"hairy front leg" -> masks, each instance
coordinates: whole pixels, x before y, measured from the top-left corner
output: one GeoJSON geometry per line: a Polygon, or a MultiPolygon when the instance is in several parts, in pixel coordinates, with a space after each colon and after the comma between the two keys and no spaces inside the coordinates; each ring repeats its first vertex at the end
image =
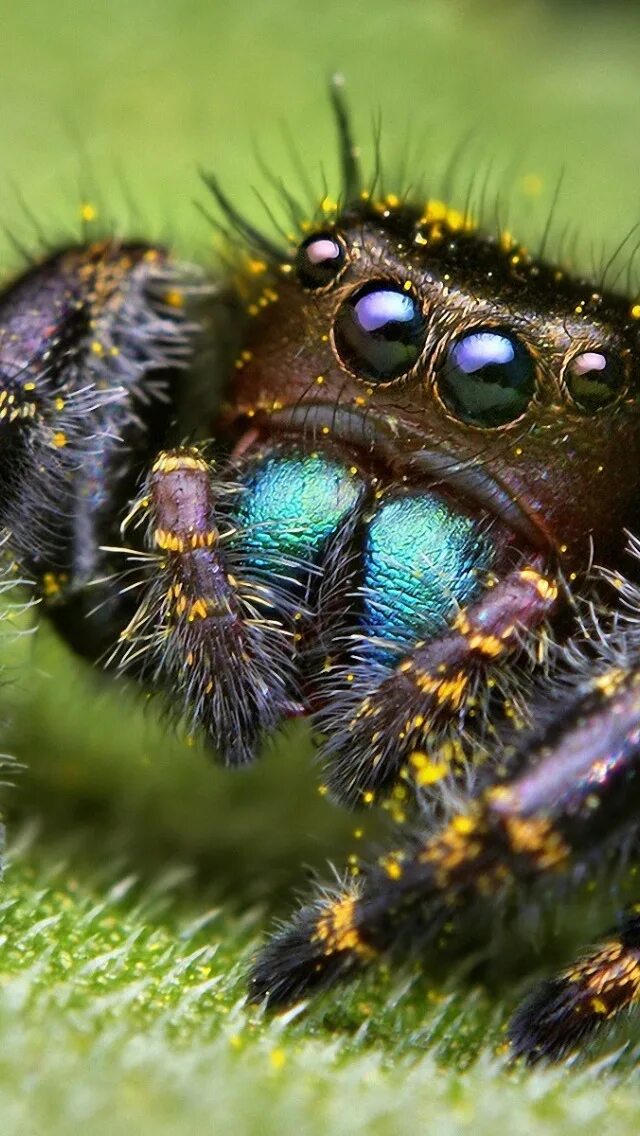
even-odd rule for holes
{"type": "MultiPolygon", "coordinates": [[[[398,845],[368,867],[339,894],[324,896],[301,909],[287,928],[275,936],[256,961],[251,982],[252,998],[274,1005],[290,1002],[314,989],[351,975],[382,954],[433,945],[444,922],[459,919],[476,903],[491,902],[511,889],[570,872],[573,866],[597,856],[604,845],[636,824],[640,797],[640,670],[615,665],[586,681],[568,709],[559,712],[539,739],[523,747],[514,759],[513,773],[472,798],[437,832],[409,845],[398,845]]],[[[537,1044],[531,1027],[532,1048],[537,1044]]]]}
{"type": "Polygon", "coordinates": [[[426,790],[443,780],[462,773],[467,753],[459,740],[465,730],[477,740],[486,731],[485,714],[490,704],[488,694],[498,680],[502,696],[492,698],[492,710],[496,714],[513,712],[512,694],[517,684],[509,684],[509,663],[518,657],[532,632],[538,631],[554,610],[559,590],[553,578],[541,573],[542,557],[513,570],[486,589],[479,599],[456,612],[451,627],[429,642],[418,642],[412,652],[374,683],[371,664],[344,670],[329,683],[336,687],[316,719],[327,734],[321,750],[327,765],[327,783],[338,801],[350,804],[372,803],[396,784],[401,774],[426,790]]]}

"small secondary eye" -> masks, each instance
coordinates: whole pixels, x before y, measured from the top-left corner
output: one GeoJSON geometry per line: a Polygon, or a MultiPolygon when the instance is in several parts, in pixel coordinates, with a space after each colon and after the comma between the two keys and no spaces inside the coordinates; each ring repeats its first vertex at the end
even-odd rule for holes
{"type": "Polygon", "coordinates": [[[438,391],[445,405],[462,421],[485,427],[496,427],[515,420],[524,412],[534,393],[536,372],[534,361],[528,350],[515,335],[505,330],[492,328],[478,330],[464,335],[451,345],[437,383],[438,391]]]}
{"type": "Polygon", "coordinates": [[[622,362],[617,356],[594,350],[579,353],[569,360],[564,371],[564,380],[567,388],[576,405],[586,411],[594,411],[614,401],[625,385],[625,374],[622,362]]]}
{"type": "Polygon", "coordinates": [[[342,305],[337,314],[334,327],[334,340],[337,352],[347,368],[361,377],[380,382],[390,381],[409,372],[420,355],[424,340],[425,320],[417,300],[411,292],[392,282],[374,281],[362,286],[342,305]]]}
{"type": "Polygon", "coordinates": [[[314,289],[324,287],[332,282],[336,277],[345,263],[346,257],[346,251],[343,244],[332,233],[317,233],[306,239],[299,247],[296,258],[296,267],[299,279],[305,288],[314,289]]]}

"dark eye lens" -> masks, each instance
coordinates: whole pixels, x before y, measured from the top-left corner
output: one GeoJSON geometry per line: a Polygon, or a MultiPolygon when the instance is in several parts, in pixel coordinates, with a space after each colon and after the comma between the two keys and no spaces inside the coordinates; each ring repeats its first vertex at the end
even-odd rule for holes
{"type": "Polygon", "coordinates": [[[397,285],[379,281],[367,284],[352,295],[338,311],[334,328],[334,341],[341,359],[350,370],[363,377],[378,381],[389,381],[409,372],[420,354],[424,339],[425,321],[414,295],[397,285]]]}
{"type": "Polygon", "coordinates": [[[625,377],[623,365],[617,357],[594,350],[581,353],[569,360],[565,370],[564,377],[567,388],[577,406],[587,411],[594,411],[614,401],[625,384],[625,377]]]}
{"type": "Polygon", "coordinates": [[[450,410],[463,421],[486,427],[496,427],[514,420],[523,413],[533,395],[535,387],[535,367],[533,359],[523,344],[510,332],[488,328],[465,335],[451,346],[438,385],[440,396],[450,410]]]}
{"type": "Polygon", "coordinates": [[[345,262],[346,254],[344,247],[332,233],[319,233],[310,237],[299,247],[296,259],[296,266],[299,278],[304,287],[312,289],[321,288],[332,282],[335,278],[345,262]]]}

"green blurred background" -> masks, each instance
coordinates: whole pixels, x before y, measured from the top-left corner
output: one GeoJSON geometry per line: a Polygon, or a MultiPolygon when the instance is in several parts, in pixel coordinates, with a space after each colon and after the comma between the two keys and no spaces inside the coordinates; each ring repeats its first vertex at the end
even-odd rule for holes
{"type": "MultiPolygon", "coordinates": [[[[254,188],[270,197],[255,156],[258,151],[284,180],[295,179],[282,125],[293,139],[312,183],[333,185],[336,172],[334,136],[325,87],[332,72],[344,73],[363,151],[370,156],[377,116],[390,180],[408,139],[418,179],[436,180],[459,145],[459,186],[492,163],[492,184],[502,218],[533,242],[544,228],[559,177],[564,174],[554,232],[579,231],[572,255],[583,265],[601,264],[605,247],[612,251],[638,218],[640,90],[640,10],[633,4],[507,0],[265,0],[243,5],[202,0],[137,0],[88,3],[40,2],[0,5],[3,47],[0,71],[1,253],[7,273],[21,265],[20,248],[80,235],[80,202],[90,200],[106,229],[170,241],[182,254],[214,266],[212,233],[192,202],[207,200],[196,169],[213,168],[236,203],[257,220],[264,216],[254,188]]],[[[6,748],[27,765],[4,795],[16,849],[8,884],[26,894],[24,924],[41,919],[52,860],[89,902],[122,872],[135,871],[149,888],[169,865],[186,865],[176,909],[192,920],[212,902],[222,902],[230,923],[220,940],[245,945],[241,914],[260,902],[257,928],[305,882],[308,866],[339,857],[353,844],[353,821],[317,798],[309,741],[303,728],[292,729],[255,768],[236,777],[213,768],[204,754],[177,743],[152,706],[85,673],[48,634],[14,636],[7,625],[6,748]]],[[[14,1002],[0,1002],[0,1048],[19,1054],[5,1069],[6,1103],[18,1131],[35,1131],[55,1099],[61,1132],[80,1106],[60,1094],[60,1069],[54,1064],[20,1101],[15,1087],[36,1059],[35,1037],[53,1028],[59,989],[42,957],[58,959],[59,943],[43,941],[43,955],[20,956],[10,913],[4,929],[18,951],[0,971],[0,993],[39,969],[44,1002],[31,990],[20,1049],[14,1002]],[[20,1111],[33,1095],[39,1120],[20,1111]]],[[[481,1096],[482,1072],[463,1089],[448,1081],[437,1131],[458,1131],[470,1121],[469,1102],[480,1100],[477,1131],[517,1116],[520,1131],[606,1130],[597,1095],[586,1104],[584,1081],[563,1095],[552,1078],[540,1091],[549,1108],[538,1115],[530,1086],[505,1099],[503,1114],[493,1113],[495,1090],[481,1096]]],[[[135,1111],[114,1086],[127,1078],[99,1027],[91,1027],[92,1046],[107,1046],[94,1084],[89,1068],[84,1115],[108,1131],[110,1091],[125,1118],[135,1111]]],[[[323,1065],[336,1036],[330,1014],[295,1033],[299,1061],[312,1061],[302,1046],[319,1033],[323,1065]]],[[[137,1119],[157,1128],[167,1119],[143,1076],[134,1097],[137,1119]]],[[[380,1003],[377,1055],[409,1049],[380,1003]]],[[[363,1097],[362,1131],[403,1131],[398,1110],[370,1113],[363,1097]]],[[[81,1006],[58,1051],[79,1074],[77,1032],[84,1030],[81,1006]]],[[[330,1068],[319,1089],[339,1116],[350,1089],[348,1066],[332,1098],[330,1068]]],[[[202,1121],[176,1089],[174,1120],[190,1131],[202,1121]]],[[[189,1074],[205,1099],[211,1091],[204,1052],[189,1074]]],[[[633,1114],[636,1099],[628,1085],[617,1100],[619,1128],[633,1114]]],[[[247,1069],[240,1073],[226,1108],[243,1107],[247,1069]]],[[[264,1123],[286,1128],[292,1101],[282,1089],[282,1116],[264,1123]]],[[[423,1102],[436,1066],[426,1068],[416,1098],[423,1102]]],[[[476,1034],[488,1029],[486,1005],[473,1020],[476,1034]]],[[[172,1067],[172,1050],[159,1048],[160,1068],[172,1067]]],[[[242,996],[242,983],[230,985],[228,1006],[242,996]]],[[[346,1019],[341,1030],[352,1038],[355,1022],[346,1019]]]]}

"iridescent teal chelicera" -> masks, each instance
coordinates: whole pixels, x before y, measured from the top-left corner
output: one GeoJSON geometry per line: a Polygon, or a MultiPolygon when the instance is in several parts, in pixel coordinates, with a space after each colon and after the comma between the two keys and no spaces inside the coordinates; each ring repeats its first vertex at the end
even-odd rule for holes
{"type": "Polygon", "coordinates": [[[237,520],[243,531],[241,536],[243,548],[260,556],[277,553],[308,560],[316,556],[344,519],[356,508],[362,494],[362,481],[343,464],[324,455],[294,453],[270,455],[253,469],[245,483],[245,491],[240,502],[237,520]]]}
{"type": "Polygon", "coordinates": [[[479,522],[450,508],[446,502],[433,493],[392,498],[381,505],[370,522],[366,538],[365,553],[363,633],[376,641],[374,648],[379,658],[388,658],[393,643],[392,659],[420,639],[428,639],[443,632],[457,611],[481,592],[486,573],[494,559],[494,544],[479,522]]]}

